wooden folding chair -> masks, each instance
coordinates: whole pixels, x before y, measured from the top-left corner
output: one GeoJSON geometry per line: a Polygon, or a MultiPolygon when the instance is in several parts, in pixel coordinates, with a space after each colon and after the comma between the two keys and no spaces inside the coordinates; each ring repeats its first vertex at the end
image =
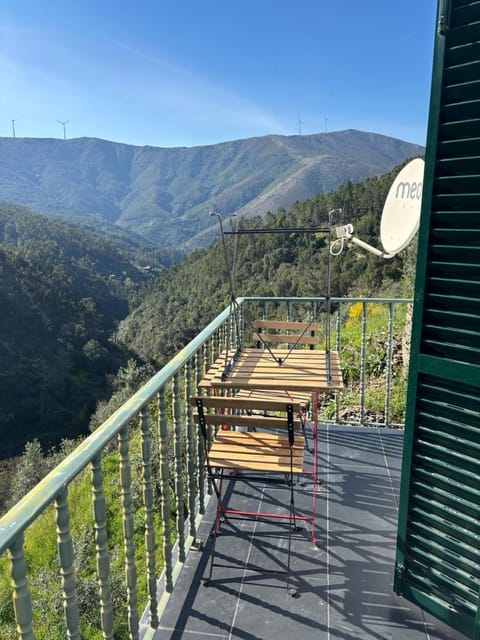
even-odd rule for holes
{"type": "MultiPolygon", "coordinates": [[[[306,450],[313,456],[315,456],[314,463],[316,469],[316,444],[317,430],[309,415],[311,409],[312,393],[295,391],[294,393],[281,390],[239,389],[236,393],[235,397],[236,401],[241,400],[245,401],[246,406],[253,401],[260,401],[260,406],[269,407],[268,403],[277,403],[284,406],[288,403],[293,403],[295,407],[299,406],[298,415],[300,417],[306,450]],[[311,440],[314,444],[310,444],[311,440]]],[[[217,367],[213,367],[209,372],[207,372],[198,385],[199,389],[208,392],[212,389],[212,378],[217,371],[217,367]]],[[[315,472],[303,472],[311,475],[315,472]]]]}
{"type": "Polygon", "coordinates": [[[211,396],[191,396],[191,403],[197,409],[194,419],[199,428],[205,451],[207,474],[217,497],[217,512],[209,573],[203,584],[209,585],[215,563],[215,546],[222,522],[228,523],[230,518],[268,518],[287,519],[289,523],[287,569],[287,589],[291,595],[296,595],[297,590],[290,587],[291,534],[297,529],[297,521],[307,521],[312,523],[312,536],[314,536],[314,501],[311,516],[299,516],[295,511],[294,475],[303,473],[304,439],[301,429],[301,421],[296,416],[300,411],[299,403],[280,400],[211,396]],[[240,481],[285,482],[289,488],[289,505],[285,514],[238,510],[228,506],[228,492],[224,491],[224,483],[226,479],[230,482],[240,481]]]}
{"type": "Polygon", "coordinates": [[[282,390],[243,389],[238,391],[236,398],[241,398],[250,401],[260,400],[264,402],[273,401],[287,403],[292,402],[299,406],[298,414],[301,422],[302,432],[304,440],[305,449],[313,458],[313,471],[303,473],[315,476],[315,482],[318,482],[317,473],[317,429],[311,412],[312,402],[312,393],[304,392],[289,392],[282,390]]]}
{"type": "MultiPolygon", "coordinates": [[[[272,357],[278,357],[279,349],[285,349],[285,358],[294,349],[307,346],[313,350],[320,342],[320,338],[319,334],[320,326],[318,322],[283,321],[275,320],[255,320],[253,323],[254,331],[253,338],[256,342],[258,348],[262,348],[266,349],[272,353],[272,357]],[[275,355],[271,349],[275,348],[275,355]]],[[[286,399],[300,402],[302,409],[302,415],[305,420],[309,410],[312,397],[312,394],[297,392],[294,395],[279,391],[286,399]]],[[[249,393],[251,397],[264,395],[260,391],[252,392],[250,389],[249,393]]]]}
{"type": "MultiPolygon", "coordinates": [[[[254,332],[253,337],[257,347],[266,349],[272,353],[272,357],[278,357],[279,349],[285,350],[285,358],[292,349],[309,347],[312,351],[320,342],[320,326],[318,322],[291,321],[256,319],[253,323],[254,332]],[[273,356],[273,348],[276,356],[273,356]]],[[[275,398],[284,397],[286,401],[299,402],[301,407],[300,413],[304,429],[305,441],[307,449],[315,458],[315,481],[317,481],[316,464],[316,455],[317,451],[316,442],[316,425],[312,425],[309,415],[312,398],[312,394],[299,392],[289,393],[284,391],[272,392],[267,392],[259,390],[243,390],[239,393],[244,397],[257,398],[275,398]],[[307,425],[313,441],[311,448],[308,442],[306,427],[307,425]]]]}

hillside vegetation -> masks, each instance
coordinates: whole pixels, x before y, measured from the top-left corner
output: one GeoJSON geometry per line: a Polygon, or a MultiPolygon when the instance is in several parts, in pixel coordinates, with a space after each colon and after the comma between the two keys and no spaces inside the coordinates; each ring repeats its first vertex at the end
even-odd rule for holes
{"type": "MultiPolygon", "coordinates": [[[[222,243],[218,241],[207,250],[194,252],[180,264],[161,274],[151,285],[142,303],[120,324],[118,334],[120,340],[141,357],[158,365],[163,364],[181,348],[223,308],[230,302],[230,292],[222,243]]],[[[324,296],[326,292],[328,250],[326,234],[287,234],[247,235],[227,238],[227,249],[231,267],[234,271],[235,295],[286,296],[324,296]]],[[[259,218],[239,219],[238,228],[326,226],[330,209],[341,208],[343,213],[335,219],[338,223],[355,221],[355,234],[375,246],[379,246],[379,227],[382,208],[389,189],[398,171],[398,166],[393,172],[355,184],[349,182],[328,195],[319,195],[303,203],[296,202],[289,212],[282,210],[275,215],[269,214],[265,220],[259,218]]],[[[405,252],[388,261],[355,249],[346,249],[341,256],[332,259],[332,295],[337,297],[351,295],[373,296],[386,291],[389,295],[410,293],[411,282],[403,279],[406,263],[411,260],[410,252],[405,252]]]]}
{"type": "Polygon", "coordinates": [[[145,283],[145,276],[133,263],[134,256],[121,251],[107,238],[82,228],[57,222],[19,207],[3,204],[0,208],[0,354],[0,436],[2,443],[0,457],[10,456],[22,450],[27,440],[37,437],[46,445],[58,443],[62,437],[77,435],[87,430],[90,416],[98,401],[107,391],[106,374],[114,374],[127,358],[127,352],[115,342],[115,329],[119,321],[129,314],[129,307],[145,283]]]}
{"type": "MultiPolygon", "coordinates": [[[[22,207],[0,205],[0,301],[2,305],[0,353],[1,374],[0,379],[0,434],[3,442],[1,458],[17,453],[35,436],[46,446],[57,444],[62,438],[85,433],[98,401],[106,398],[118,385],[113,376],[135,354],[137,365],[161,366],[201,330],[231,299],[222,245],[219,240],[208,249],[195,251],[176,266],[150,270],[148,278],[139,266],[144,265],[149,249],[131,239],[98,233],[32,213],[22,207]]],[[[235,295],[322,296],[326,293],[327,248],[326,233],[308,234],[241,235],[227,240],[227,249],[235,271],[235,295]]],[[[239,218],[239,228],[325,226],[329,209],[338,208],[344,210],[337,222],[354,221],[358,236],[377,245],[381,206],[397,171],[356,184],[349,182],[328,195],[321,195],[265,218],[239,218]]],[[[333,260],[332,295],[377,295],[382,291],[408,293],[402,280],[407,252],[388,262],[357,250],[347,250],[333,260]]]]}
{"type": "MultiPolygon", "coordinates": [[[[25,539],[25,556],[29,569],[29,587],[33,604],[35,639],[40,640],[64,640],[66,633],[57,554],[57,532],[54,525],[55,519],[54,506],[52,505],[28,528],[25,539]]],[[[86,640],[100,640],[104,638],[101,628],[98,608],[98,582],[95,545],[95,527],[92,510],[92,496],[90,472],[86,469],[69,487],[69,501],[72,506],[69,526],[74,540],[76,593],[80,617],[81,639],[86,640]]],[[[114,637],[118,640],[126,640],[131,638],[128,627],[128,595],[125,583],[125,550],[123,542],[121,495],[117,454],[112,451],[103,456],[102,467],[107,515],[109,555],[109,583],[115,616],[114,637]]],[[[134,533],[138,582],[137,581],[138,615],[142,613],[148,597],[147,574],[145,568],[146,542],[143,528],[144,512],[142,505],[142,484],[140,480],[142,460],[140,434],[134,429],[129,445],[133,479],[132,488],[132,509],[135,515],[134,533]]],[[[5,554],[0,559],[0,637],[4,639],[16,638],[16,626],[13,606],[9,559],[5,554]]],[[[156,499],[154,505],[154,520],[157,539],[156,556],[157,568],[163,565],[162,527],[160,513],[159,462],[158,443],[153,433],[153,468],[154,488],[156,499]]],[[[20,463],[19,469],[23,477],[36,466],[45,466],[46,462],[37,444],[33,443],[26,451],[20,463]]],[[[174,531],[176,513],[172,512],[172,531],[174,531]]],[[[58,461],[58,454],[49,463],[58,461]]]]}

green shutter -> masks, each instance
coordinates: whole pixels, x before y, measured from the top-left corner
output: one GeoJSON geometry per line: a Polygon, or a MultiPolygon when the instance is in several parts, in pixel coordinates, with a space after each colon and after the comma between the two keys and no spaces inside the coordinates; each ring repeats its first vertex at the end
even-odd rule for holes
{"type": "Polygon", "coordinates": [[[479,588],[480,584],[480,1],[444,0],[439,5],[425,167],[424,191],[420,229],[407,408],[395,578],[395,591],[470,637],[480,640],[479,588]]]}

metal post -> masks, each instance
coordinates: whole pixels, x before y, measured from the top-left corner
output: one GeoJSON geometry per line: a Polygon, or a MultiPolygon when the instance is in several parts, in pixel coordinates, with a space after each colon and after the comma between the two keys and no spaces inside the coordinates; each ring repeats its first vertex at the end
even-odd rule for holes
{"type": "Polygon", "coordinates": [[[364,425],[365,413],[365,405],[366,383],[366,349],[367,315],[367,302],[362,302],[362,324],[361,347],[361,363],[360,386],[361,386],[360,393],[360,425],[364,425]]]}
{"type": "Polygon", "coordinates": [[[390,302],[388,306],[389,310],[388,330],[387,353],[386,387],[385,406],[385,427],[388,427],[390,423],[390,405],[391,397],[392,375],[393,342],[394,311],[394,304],[390,302]]]}

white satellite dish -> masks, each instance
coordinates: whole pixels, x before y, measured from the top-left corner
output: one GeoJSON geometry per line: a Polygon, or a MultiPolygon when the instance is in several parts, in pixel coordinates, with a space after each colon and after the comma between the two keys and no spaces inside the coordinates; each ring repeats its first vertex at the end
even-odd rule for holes
{"type": "Polygon", "coordinates": [[[423,159],[417,158],[406,165],[397,176],[390,189],[385,202],[382,215],[380,229],[380,236],[382,244],[386,252],[396,254],[409,244],[418,230],[421,210],[424,164],[423,159]]]}
{"type": "Polygon", "coordinates": [[[415,235],[419,226],[423,186],[424,160],[417,158],[408,163],[399,173],[391,186],[384,205],[380,227],[380,237],[384,250],[382,251],[353,236],[353,225],[349,224],[336,229],[337,239],[331,246],[332,255],[338,255],[343,249],[343,244],[347,240],[379,256],[386,258],[392,258],[409,244],[415,235]],[[337,242],[341,243],[340,250],[334,248],[337,242]]]}

